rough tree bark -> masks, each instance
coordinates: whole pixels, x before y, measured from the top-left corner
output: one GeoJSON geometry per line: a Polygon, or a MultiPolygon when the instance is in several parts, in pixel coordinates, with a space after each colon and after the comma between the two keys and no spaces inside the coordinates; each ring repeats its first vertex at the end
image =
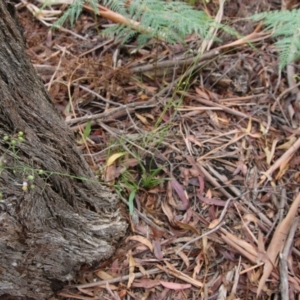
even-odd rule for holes
{"type": "Polygon", "coordinates": [[[105,187],[92,180],[93,175],[74,144],[74,138],[61,117],[57,113],[49,97],[24,51],[24,41],[9,3],[0,0],[0,165],[0,191],[2,195],[0,217],[0,296],[9,295],[16,299],[48,299],[61,283],[72,278],[81,265],[105,259],[112,255],[119,238],[124,235],[127,225],[117,209],[117,198],[105,187]],[[34,188],[22,189],[23,180],[29,175],[34,175],[34,188]],[[14,137],[17,141],[19,131],[24,132],[24,142],[18,142],[15,146],[11,141],[14,137]],[[10,136],[8,142],[3,139],[4,135],[10,136]],[[45,174],[39,174],[38,169],[45,170],[45,174]],[[91,180],[80,180],[84,178],[91,180]]]}

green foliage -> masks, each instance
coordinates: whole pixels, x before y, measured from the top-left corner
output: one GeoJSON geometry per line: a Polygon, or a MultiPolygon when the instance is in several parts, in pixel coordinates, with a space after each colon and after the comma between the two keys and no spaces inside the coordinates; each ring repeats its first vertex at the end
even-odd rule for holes
{"type": "Polygon", "coordinates": [[[167,179],[164,178],[159,178],[157,177],[158,173],[163,169],[160,167],[161,168],[151,169],[148,173],[145,168],[141,163],[140,166],[142,170],[142,176],[141,181],[140,183],[143,188],[148,189],[154,188],[156,186],[162,183],[167,179]]]}
{"type": "Polygon", "coordinates": [[[89,120],[86,124],[85,129],[84,127],[83,137],[85,141],[89,136],[91,132],[91,120],[89,120]]]}
{"type": "Polygon", "coordinates": [[[274,11],[257,14],[251,17],[252,20],[258,21],[262,21],[266,27],[267,30],[271,30],[273,37],[278,37],[278,41],[275,44],[279,51],[280,65],[280,69],[281,69],[288,64],[300,58],[300,10],[296,9],[291,11],[286,10],[282,11],[274,11]]]}
{"type": "Polygon", "coordinates": [[[163,168],[159,167],[153,169],[147,170],[141,162],[139,164],[141,171],[141,175],[139,180],[136,175],[129,170],[126,170],[121,176],[120,182],[115,185],[116,190],[119,195],[121,195],[125,193],[129,193],[128,200],[127,205],[128,203],[129,211],[130,215],[132,215],[134,210],[134,201],[136,196],[139,191],[146,192],[144,191],[155,187],[169,179],[163,178],[158,177],[158,173],[160,173],[163,168]]]}
{"type": "MultiPolygon", "coordinates": [[[[139,26],[119,24],[113,26],[104,31],[107,34],[113,34],[118,38],[122,38],[124,43],[139,31],[138,41],[139,45],[145,44],[148,39],[155,38],[171,43],[179,42],[183,42],[186,35],[193,33],[207,39],[208,32],[214,21],[202,11],[195,10],[191,6],[184,2],[174,1],[152,0],[135,0],[131,1],[129,6],[125,8],[124,1],[116,0],[104,0],[103,4],[128,19],[139,22],[139,26]]],[[[88,2],[92,7],[96,8],[97,0],[83,1],[85,0],[74,0],[62,17],[55,24],[60,26],[68,19],[72,25],[76,21],[80,14],[84,3],[88,2]]]]}

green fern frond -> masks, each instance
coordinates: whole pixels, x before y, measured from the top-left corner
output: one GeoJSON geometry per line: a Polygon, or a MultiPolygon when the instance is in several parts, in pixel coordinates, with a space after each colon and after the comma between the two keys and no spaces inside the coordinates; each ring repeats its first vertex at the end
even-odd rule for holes
{"type": "Polygon", "coordinates": [[[66,11],[59,20],[54,23],[54,27],[58,26],[62,26],[68,19],[70,23],[72,25],[73,25],[80,15],[82,11],[83,5],[84,5],[86,1],[84,0],[77,0],[72,2],[66,11]]]}
{"type": "MultiPolygon", "coordinates": [[[[204,12],[195,10],[191,6],[184,2],[174,1],[152,0],[132,0],[127,8],[122,0],[104,0],[101,2],[112,10],[122,15],[126,18],[140,23],[141,25],[137,27],[120,25],[117,25],[104,31],[104,33],[113,33],[115,36],[123,38],[123,42],[129,39],[134,33],[139,32],[138,42],[144,44],[147,39],[155,38],[162,39],[170,43],[180,42],[184,41],[185,36],[192,33],[204,38],[208,38],[208,32],[214,21],[208,16],[204,12]]],[[[72,25],[76,21],[80,14],[84,3],[87,2],[96,10],[97,0],[74,0],[68,9],[55,25],[61,26],[68,19],[72,25]]]]}
{"type": "MultiPolygon", "coordinates": [[[[148,39],[155,38],[162,39],[170,43],[174,43],[180,41],[182,42],[187,34],[193,33],[204,38],[207,34],[213,22],[204,12],[195,10],[184,2],[166,2],[159,0],[134,0],[128,9],[128,17],[135,21],[140,22],[141,26],[138,29],[141,34],[138,40],[145,42],[147,37],[148,39]]],[[[131,28],[131,30],[136,30],[137,28],[131,28]]]]}
{"type": "MultiPolygon", "coordinates": [[[[103,5],[108,7],[112,10],[120,14],[125,16],[127,14],[126,11],[124,4],[125,1],[115,0],[106,0],[102,1],[103,5]]],[[[97,2],[97,0],[93,0],[96,2],[97,2]]]]}
{"type": "Polygon", "coordinates": [[[252,20],[258,21],[262,21],[266,27],[266,29],[272,31],[272,36],[278,38],[278,40],[275,44],[279,50],[280,68],[281,69],[290,63],[300,58],[300,10],[298,9],[287,11],[289,10],[280,11],[274,11],[257,14],[251,17],[252,20]]]}

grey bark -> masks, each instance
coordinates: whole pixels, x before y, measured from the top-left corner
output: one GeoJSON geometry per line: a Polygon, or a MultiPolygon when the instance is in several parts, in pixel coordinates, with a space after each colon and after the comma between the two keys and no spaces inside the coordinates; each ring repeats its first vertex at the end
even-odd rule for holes
{"type": "Polygon", "coordinates": [[[97,182],[88,166],[76,148],[72,134],[61,117],[57,113],[48,95],[24,51],[24,40],[11,9],[6,2],[0,0],[0,165],[0,191],[2,198],[0,205],[0,298],[9,295],[16,299],[47,299],[67,280],[71,280],[82,264],[88,264],[108,258],[113,254],[118,239],[124,235],[127,226],[118,209],[118,199],[109,189],[97,182]],[[27,175],[34,175],[33,183],[35,188],[22,189],[23,181],[27,181],[27,175]],[[24,132],[24,142],[19,142],[14,146],[10,140],[18,138],[18,131],[24,132]],[[8,141],[2,140],[5,135],[10,136],[8,141]],[[44,170],[45,174],[39,174],[38,169],[44,170]]]}

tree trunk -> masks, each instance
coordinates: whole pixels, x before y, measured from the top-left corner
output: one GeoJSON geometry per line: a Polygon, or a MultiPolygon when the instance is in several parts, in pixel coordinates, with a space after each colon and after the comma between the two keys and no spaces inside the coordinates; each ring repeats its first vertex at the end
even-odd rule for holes
{"type": "Polygon", "coordinates": [[[71,279],[82,264],[88,264],[108,258],[114,251],[118,239],[124,235],[127,225],[117,209],[117,197],[108,189],[97,182],[87,164],[81,157],[74,143],[74,137],[56,110],[24,51],[24,40],[15,19],[13,10],[10,4],[0,0],[0,198],[0,297],[7,294],[16,299],[47,299],[66,281],[71,279]],[[34,179],[27,179],[32,175],[34,179]]]}

